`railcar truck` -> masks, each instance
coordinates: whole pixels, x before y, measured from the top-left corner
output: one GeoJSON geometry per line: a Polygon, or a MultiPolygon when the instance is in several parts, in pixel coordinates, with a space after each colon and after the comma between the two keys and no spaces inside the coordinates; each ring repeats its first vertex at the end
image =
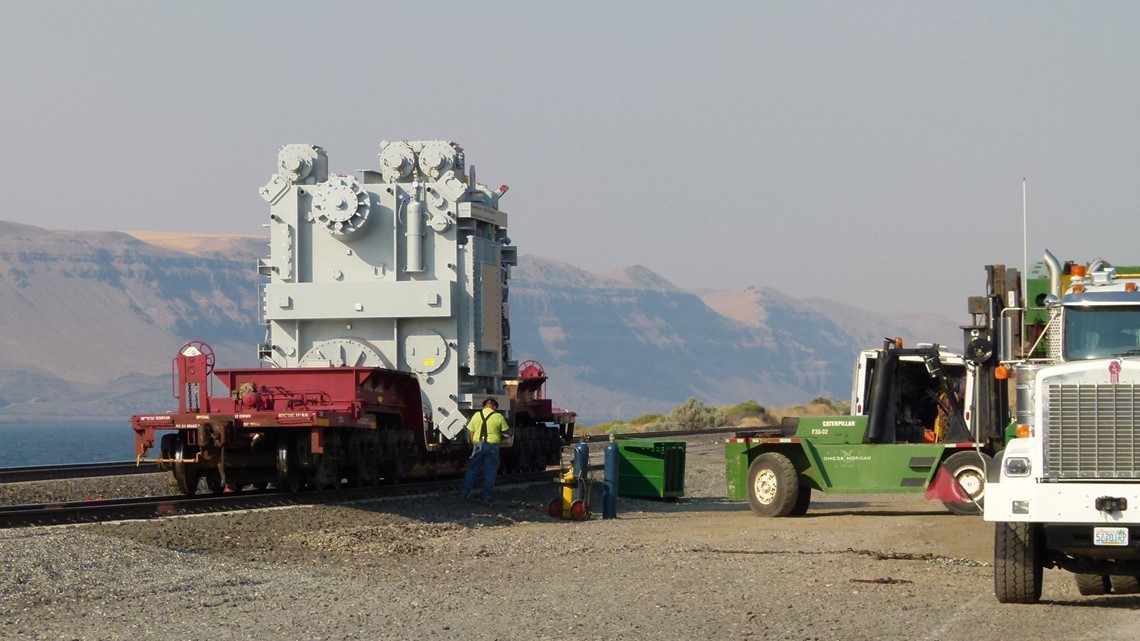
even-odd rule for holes
{"type": "Polygon", "coordinates": [[[1023,324],[1041,329],[1039,340],[1019,359],[1003,356],[1016,381],[1016,435],[996,458],[989,471],[984,519],[995,523],[994,583],[997,600],[1008,603],[1036,603],[1041,597],[1044,568],[1059,568],[1073,572],[1080,593],[1087,595],[1140,592],[1140,290],[1140,267],[1114,267],[1101,260],[1088,265],[1062,264],[1047,250],[1044,264],[1048,273],[1048,289],[1041,288],[1023,324]]]}
{"type": "Polygon", "coordinates": [[[856,359],[849,416],[787,418],[780,428],[736,435],[726,441],[727,495],[729,499],[747,499],[756,515],[772,517],[795,516],[807,512],[813,489],[829,493],[924,493],[928,498],[939,499],[955,514],[979,514],[985,499],[987,470],[991,467],[991,456],[1001,448],[1010,418],[1007,384],[992,376],[999,363],[993,346],[1005,309],[1020,302],[1020,272],[991,265],[987,295],[971,298],[972,325],[965,326],[965,356],[954,354],[935,344],[904,348],[900,341],[886,340],[882,348],[862,351],[856,359]]]}

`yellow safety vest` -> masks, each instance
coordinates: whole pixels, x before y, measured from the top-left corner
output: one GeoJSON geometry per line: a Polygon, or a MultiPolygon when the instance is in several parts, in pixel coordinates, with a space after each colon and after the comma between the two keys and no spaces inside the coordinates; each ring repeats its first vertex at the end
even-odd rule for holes
{"type": "Polygon", "coordinates": [[[502,439],[502,433],[510,429],[502,414],[495,411],[488,416],[485,409],[472,416],[467,426],[472,435],[472,441],[476,443],[484,442],[495,445],[499,445],[502,439]]]}

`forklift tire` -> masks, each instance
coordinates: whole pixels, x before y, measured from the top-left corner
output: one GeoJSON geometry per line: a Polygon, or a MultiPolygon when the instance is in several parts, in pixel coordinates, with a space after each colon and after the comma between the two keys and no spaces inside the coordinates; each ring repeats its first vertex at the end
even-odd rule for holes
{"type": "Polygon", "coordinates": [[[1140,593],[1140,580],[1137,576],[1125,575],[1113,575],[1108,578],[1113,592],[1117,594],[1131,594],[1140,593]]]}
{"type": "Polygon", "coordinates": [[[792,515],[799,516],[806,514],[811,501],[812,487],[803,484],[800,484],[796,501],[791,513],[792,515]]]}
{"type": "Polygon", "coordinates": [[[988,455],[972,450],[965,450],[956,453],[947,458],[942,464],[942,468],[958,483],[964,493],[970,497],[963,501],[943,500],[944,506],[952,513],[958,515],[974,515],[981,514],[984,503],[986,476],[987,470],[993,466],[993,461],[988,455]]]}
{"type": "Polygon", "coordinates": [[[1076,582],[1078,590],[1081,595],[1087,596],[1104,595],[1109,593],[1111,589],[1111,584],[1108,576],[1100,574],[1091,574],[1075,573],[1074,578],[1076,582]]]}
{"type": "Polygon", "coordinates": [[[757,515],[769,517],[783,517],[793,514],[799,500],[800,488],[797,472],[792,462],[784,455],[774,452],[767,452],[757,457],[749,467],[747,493],[750,506],[757,515]]]}
{"type": "Polygon", "coordinates": [[[1033,604],[1040,600],[1043,578],[1043,564],[1042,551],[1043,535],[1040,524],[1015,522],[995,522],[994,562],[994,590],[998,601],[1002,603],[1012,603],[1033,604]]]}

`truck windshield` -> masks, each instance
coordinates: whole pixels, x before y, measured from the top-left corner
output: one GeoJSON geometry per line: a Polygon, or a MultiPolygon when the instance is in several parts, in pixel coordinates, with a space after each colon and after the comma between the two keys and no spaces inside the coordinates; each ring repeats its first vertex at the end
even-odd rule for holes
{"type": "Polygon", "coordinates": [[[1069,307],[1065,308],[1064,327],[1064,359],[1068,361],[1125,356],[1140,357],[1140,307],[1120,307],[1092,306],[1090,307],[1069,307]]]}

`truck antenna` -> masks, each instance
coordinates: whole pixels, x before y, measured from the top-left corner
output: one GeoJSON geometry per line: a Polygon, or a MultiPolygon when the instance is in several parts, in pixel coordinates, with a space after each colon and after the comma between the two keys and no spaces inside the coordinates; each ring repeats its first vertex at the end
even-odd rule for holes
{"type": "MultiPolygon", "coordinates": [[[[1021,295],[1026,298],[1029,293],[1029,206],[1026,197],[1026,183],[1024,175],[1021,179],[1021,295]]],[[[1017,301],[1017,305],[1021,305],[1021,301],[1017,301]]],[[[1025,306],[1028,307],[1028,301],[1025,306]]]]}

